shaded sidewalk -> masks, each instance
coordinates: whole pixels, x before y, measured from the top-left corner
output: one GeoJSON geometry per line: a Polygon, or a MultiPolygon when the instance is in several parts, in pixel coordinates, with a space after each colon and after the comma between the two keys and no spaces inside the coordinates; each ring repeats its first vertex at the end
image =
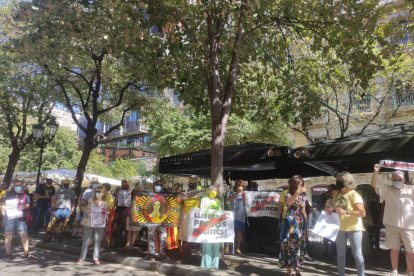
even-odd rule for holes
{"type": "MultiPolygon", "coordinates": [[[[257,254],[245,254],[241,256],[231,255],[226,255],[220,264],[220,271],[200,269],[201,256],[195,254],[188,258],[183,260],[178,259],[177,251],[173,251],[169,253],[170,258],[163,260],[148,261],[145,257],[146,252],[141,247],[136,247],[132,250],[128,251],[110,248],[101,250],[101,260],[104,262],[116,263],[151,271],[156,271],[168,275],[275,275],[286,275],[285,270],[281,270],[278,265],[278,259],[267,255],[257,254]]],[[[306,261],[303,267],[302,275],[336,275],[336,259],[332,256],[325,257],[320,254],[322,251],[317,246],[311,249],[316,260],[310,262],[306,261]]],[[[389,275],[390,264],[388,252],[374,251],[365,255],[366,276],[382,276],[389,275]]],[[[81,239],[67,239],[61,242],[44,242],[32,239],[31,244],[36,247],[63,252],[73,255],[79,256],[81,247],[81,239]]],[[[346,275],[357,275],[351,254],[347,254],[347,268],[346,275]]]]}

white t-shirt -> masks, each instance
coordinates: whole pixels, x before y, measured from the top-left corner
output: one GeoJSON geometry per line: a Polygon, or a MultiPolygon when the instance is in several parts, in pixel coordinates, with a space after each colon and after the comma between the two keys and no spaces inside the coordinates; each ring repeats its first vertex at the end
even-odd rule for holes
{"type": "Polygon", "coordinates": [[[383,223],[391,226],[398,227],[405,229],[414,230],[414,190],[413,186],[404,184],[401,190],[396,189],[391,186],[382,183],[378,183],[376,191],[385,202],[385,208],[384,212],[383,223]]]}

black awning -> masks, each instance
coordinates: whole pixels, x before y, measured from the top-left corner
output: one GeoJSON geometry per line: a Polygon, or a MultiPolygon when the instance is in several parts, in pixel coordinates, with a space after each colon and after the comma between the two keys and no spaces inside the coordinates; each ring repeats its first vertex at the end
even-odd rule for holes
{"type": "Polygon", "coordinates": [[[295,149],[295,151],[307,152],[308,156],[300,159],[305,162],[322,162],[330,165],[338,170],[347,170],[353,173],[365,173],[372,172],[374,164],[379,162],[379,160],[389,160],[409,162],[414,162],[414,125],[409,124],[399,125],[390,128],[374,131],[373,133],[365,134],[353,135],[346,137],[309,145],[295,149]]]}
{"type": "MultiPolygon", "coordinates": [[[[320,169],[316,166],[312,166],[296,159],[292,155],[292,149],[286,146],[260,143],[247,143],[242,145],[232,146],[226,146],[224,150],[223,165],[224,175],[234,179],[256,180],[278,178],[289,178],[293,175],[298,174],[305,176],[312,176],[329,175],[332,173],[320,169]]],[[[189,175],[193,174],[209,178],[211,174],[211,150],[201,151],[160,158],[159,172],[165,174],[189,175]]]]}

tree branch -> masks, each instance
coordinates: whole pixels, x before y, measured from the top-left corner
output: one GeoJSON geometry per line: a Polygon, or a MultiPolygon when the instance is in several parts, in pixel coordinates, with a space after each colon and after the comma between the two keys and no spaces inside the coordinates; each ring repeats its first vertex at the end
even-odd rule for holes
{"type": "Polygon", "coordinates": [[[132,109],[133,107],[134,106],[129,106],[129,107],[123,110],[121,119],[119,123],[113,126],[104,133],[103,132],[103,136],[107,136],[113,132],[111,131],[113,131],[123,125],[126,113],[132,109]]]}
{"type": "Polygon", "coordinates": [[[125,94],[125,92],[130,86],[134,86],[136,87],[133,83],[129,82],[120,90],[120,92],[117,103],[113,105],[103,109],[99,110],[98,111],[98,116],[120,106],[122,104],[123,98],[125,94]]]}

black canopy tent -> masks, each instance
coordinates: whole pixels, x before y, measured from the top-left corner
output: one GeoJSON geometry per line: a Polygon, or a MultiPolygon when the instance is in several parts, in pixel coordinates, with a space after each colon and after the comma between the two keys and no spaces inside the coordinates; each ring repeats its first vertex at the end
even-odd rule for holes
{"type": "Polygon", "coordinates": [[[301,147],[294,150],[294,154],[301,160],[309,163],[318,162],[329,165],[338,171],[343,170],[347,170],[353,173],[367,173],[372,172],[374,164],[379,162],[379,160],[389,160],[409,162],[414,162],[414,124],[404,124],[366,134],[358,134],[301,147]]]}
{"type": "MultiPolygon", "coordinates": [[[[245,144],[225,147],[223,160],[224,170],[224,175],[233,180],[239,179],[250,180],[257,180],[277,178],[289,178],[296,173],[308,177],[312,176],[331,175],[332,171],[330,167],[320,163],[316,162],[309,164],[294,157],[292,149],[286,146],[281,146],[272,144],[256,143],[247,143],[245,144]]],[[[209,178],[211,173],[211,150],[200,151],[161,158],[159,166],[159,172],[164,174],[187,175],[197,175],[209,178]]]]}

